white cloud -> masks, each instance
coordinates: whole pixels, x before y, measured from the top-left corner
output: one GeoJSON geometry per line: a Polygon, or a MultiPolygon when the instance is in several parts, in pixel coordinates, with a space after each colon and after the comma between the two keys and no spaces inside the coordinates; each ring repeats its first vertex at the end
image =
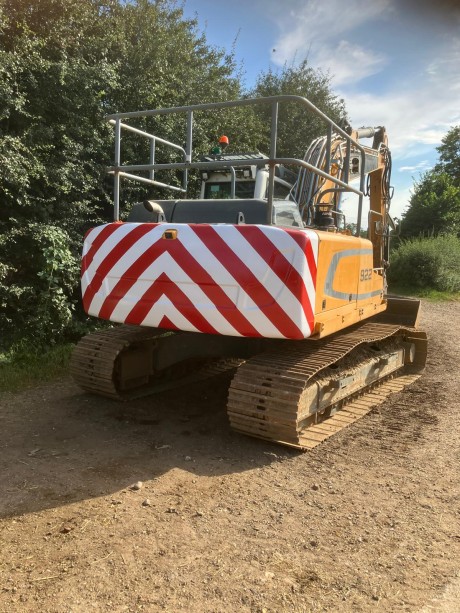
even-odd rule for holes
{"type": "Polygon", "coordinates": [[[267,3],[274,9],[273,16],[280,29],[281,33],[275,46],[280,51],[280,55],[285,55],[284,60],[292,60],[294,56],[309,49],[312,41],[333,40],[343,36],[343,33],[351,31],[391,10],[392,0],[375,0],[371,3],[367,0],[349,0],[344,8],[343,0],[298,0],[285,3],[287,11],[279,12],[279,3],[267,3]]]}
{"type": "Polygon", "coordinates": [[[347,83],[356,82],[381,70],[387,62],[386,57],[382,54],[374,52],[359,45],[351,43],[345,40],[341,40],[336,46],[323,45],[321,49],[315,54],[315,63],[320,66],[327,67],[331,75],[334,87],[347,83]]]}
{"type": "Polygon", "coordinates": [[[417,172],[425,171],[431,168],[431,166],[428,160],[423,160],[418,163],[414,165],[402,166],[401,165],[398,169],[399,172],[417,172]]]}
{"type": "MultiPolygon", "coordinates": [[[[278,66],[293,64],[307,57],[310,65],[330,74],[333,89],[345,102],[353,127],[384,125],[387,129],[393,160],[395,193],[392,203],[392,215],[400,217],[410,200],[413,177],[433,166],[437,155],[435,150],[451,126],[460,124],[460,38],[458,26],[460,13],[449,16],[449,22],[439,19],[440,6],[435,7],[427,0],[374,0],[350,0],[344,5],[343,0],[284,0],[282,11],[278,0],[259,0],[281,32],[272,47],[271,61],[278,66]],[[363,83],[363,79],[376,74],[380,76],[363,83]]],[[[352,222],[356,212],[356,206],[351,199],[344,206],[352,222]]]]}
{"type": "Polygon", "coordinates": [[[343,0],[285,0],[285,11],[280,13],[278,2],[267,1],[266,5],[274,19],[276,7],[277,24],[281,33],[274,45],[272,60],[277,65],[293,62],[307,56],[311,65],[319,67],[331,75],[333,88],[345,100],[353,125],[385,125],[389,133],[390,143],[396,157],[402,158],[419,156],[437,146],[450,127],[460,122],[460,38],[456,30],[444,30],[444,34],[436,39],[430,29],[435,22],[421,20],[412,34],[413,58],[408,50],[408,41],[389,36],[387,49],[382,53],[359,42],[358,28],[362,28],[368,32],[396,24],[413,25],[416,11],[414,4],[407,5],[400,0],[348,0],[345,10],[343,0]],[[380,84],[373,82],[371,91],[363,90],[360,80],[380,72],[382,76],[380,84]],[[417,51],[419,43],[427,58],[425,68],[419,70],[423,55],[417,51]]]}
{"type": "Polygon", "coordinates": [[[359,119],[359,125],[385,125],[389,138],[389,145],[395,160],[402,160],[426,154],[440,144],[442,139],[452,125],[460,124],[460,113],[458,107],[451,105],[447,108],[441,109],[428,100],[416,107],[417,97],[415,96],[410,100],[399,97],[390,93],[382,97],[373,95],[356,95],[347,97],[347,107],[353,119],[359,119]],[[424,121],[431,122],[428,126],[424,121]]]}
{"type": "MultiPolygon", "coordinates": [[[[392,0],[348,0],[345,11],[342,0],[307,0],[292,0],[287,3],[285,14],[277,12],[276,19],[281,33],[273,46],[275,50],[272,54],[272,61],[280,66],[308,56],[312,65],[324,68],[331,74],[334,85],[352,81],[356,82],[381,70],[386,61],[385,57],[346,39],[346,35],[351,36],[352,32],[364,24],[390,13],[392,9],[392,0]]],[[[270,2],[268,6],[274,6],[270,2]]]]}
{"type": "Polygon", "coordinates": [[[427,66],[422,78],[416,75],[402,82],[398,81],[385,93],[370,92],[340,93],[345,99],[353,126],[359,121],[359,125],[385,125],[389,134],[390,146],[396,157],[402,158],[423,155],[424,150],[432,149],[439,144],[450,127],[460,123],[459,87],[460,75],[460,41],[452,41],[448,49],[440,51],[437,58],[438,69],[434,75],[427,66]]]}

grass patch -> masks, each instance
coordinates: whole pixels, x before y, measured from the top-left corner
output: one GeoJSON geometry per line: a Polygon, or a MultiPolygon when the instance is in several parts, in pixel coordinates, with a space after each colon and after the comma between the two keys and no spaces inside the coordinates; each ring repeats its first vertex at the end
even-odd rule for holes
{"type": "Polygon", "coordinates": [[[396,287],[402,287],[408,292],[411,288],[417,295],[437,299],[449,299],[460,294],[460,239],[455,236],[438,236],[436,237],[407,239],[401,242],[391,255],[391,264],[388,270],[388,279],[390,288],[394,291],[396,287]]]}
{"type": "Polygon", "coordinates": [[[68,344],[58,345],[42,353],[33,348],[24,346],[6,353],[0,354],[0,392],[16,392],[26,388],[64,376],[68,373],[68,368],[71,354],[74,344],[68,344]]]}
{"type": "Polygon", "coordinates": [[[404,286],[393,284],[391,284],[388,289],[388,293],[400,296],[407,297],[422,298],[434,302],[456,301],[460,301],[460,292],[453,292],[445,291],[429,288],[424,288],[409,286],[404,286]]]}

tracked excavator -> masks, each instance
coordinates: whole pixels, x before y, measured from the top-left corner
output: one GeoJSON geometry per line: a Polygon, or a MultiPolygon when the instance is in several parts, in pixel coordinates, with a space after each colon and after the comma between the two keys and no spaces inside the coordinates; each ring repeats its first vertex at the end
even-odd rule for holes
{"type": "Polygon", "coordinates": [[[228,393],[228,414],[231,427],[239,432],[307,451],[366,414],[391,393],[411,383],[424,369],[427,351],[426,333],[418,329],[419,301],[388,296],[386,280],[390,235],[395,226],[390,216],[391,186],[391,156],[384,127],[343,130],[305,98],[292,95],[114,114],[107,118],[115,127],[115,164],[108,170],[114,176],[114,221],[89,230],[84,241],[81,282],[84,308],[88,314],[119,325],[83,337],[72,354],[71,371],[78,384],[86,391],[123,401],[189,380],[196,373],[219,372],[219,364],[236,369],[228,393]],[[196,159],[193,138],[197,115],[225,109],[264,105],[271,110],[269,154],[228,152],[228,137],[222,137],[216,149],[196,159]],[[296,104],[305,114],[306,122],[311,116],[324,122],[324,136],[313,141],[302,158],[277,156],[279,106],[296,104]],[[120,181],[132,180],[173,190],[180,198],[165,200],[150,199],[133,205],[126,220],[120,221],[120,181]],[[173,114],[185,116],[185,147],[135,126],[138,118],[164,117],[173,114]],[[126,132],[149,143],[150,159],[138,164],[122,164],[121,135],[126,132]],[[196,200],[185,197],[190,171],[201,173],[201,193],[196,200]],[[342,207],[343,197],[354,193],[356,224],[348,224],[342,207]],[[159,146],[168,151],[167,162],[158,163],[155,156],[159,146]],[[182,174],[182,183],[159,179],[182,174]],[[363,214],[367,212],[367,238],[363,238],[363,214]],[[361,140],[372,138],[372,145],[363,145],[361,140]]]}

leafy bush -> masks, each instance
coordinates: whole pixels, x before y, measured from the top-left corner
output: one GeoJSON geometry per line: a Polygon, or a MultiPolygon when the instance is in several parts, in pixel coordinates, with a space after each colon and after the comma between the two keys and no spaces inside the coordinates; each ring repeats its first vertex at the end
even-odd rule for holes
{"type": "Polygon", "coordinates": [[[393,253],[388,275],[389,283],[405,287],[429,289],[451,292],[460,292],[460,239],[455,236],[448,235],[428,238],[416,238],[403,241],[393,253]]]}
{"type": "MultiPolygon", "coordinates": [[[[0,0],[0,352],[20,343],[49,346],[82,332],[90,322],[79,307],[77,263],[85,230],[112,218],[112,182],[105,178],[105,167],[113,162],[113,129],[103,117],[117,111],[177,106],[244,97],[242,68],[236,64],[234,54],[209,45],[196,20],[184,17],[181,0],[0,0]]],[[[204,114],[194,128],[194,145],[197,156],[207,152],[223,130],[239,150],[264,150],[268,145],[264,113],[239,110],[204,114]]],[[[286,93],[306,94],[337,121],[345,117],[344,103],[331,92],[329,78],[309,67],[306,61],[298,67],[262,74],[254,90],[246,94],[259,96],[286,93]]],[[[280,113],[279,154],[287,144],[297,143],[302,156],[306,142],[324,132],[324,125],[315,124],[313,133],[307,120],[296,112],[280,113]]],[[[185,134],[184,117],[162,116],[140,120],[135,126],[179,143],[185,134]]],[[[149,159],[149,145],[124,134],[122,160],[127,164],[149,159]]],[[[130,203],[159,195],[143,185],[124,181],[121,197],[121,210],[124,214],[130,203]]],[[[166,163],[172,160],[160,146],[155,161],[166,163]]]]}
{"type": "Polygon", "coordinates": [[[68,329],[72,319],[74,289],[78,281],[79,263],[69,249],[69,237],[65,230],[53,226],[36,223],[30,223],[24,226],[18,226],[0,238],[0,261],[8,263],[0,265],[0,329],[3,346],[8,346],[19,339],[27,339],[40,347],[52,345],[56,340],[60,340],[68,329]]]}
{"type": "Polygon", "coordinates": [[[455,234],[460,237],[460,186],[455,184],[455,179],[442,170],[435,168],[423,175],[419,181],[415,183],[414,193],[411,197],[409,207],[404,215],[402,229],[404,237],[413,237],[422,235],[455,234]]]}

